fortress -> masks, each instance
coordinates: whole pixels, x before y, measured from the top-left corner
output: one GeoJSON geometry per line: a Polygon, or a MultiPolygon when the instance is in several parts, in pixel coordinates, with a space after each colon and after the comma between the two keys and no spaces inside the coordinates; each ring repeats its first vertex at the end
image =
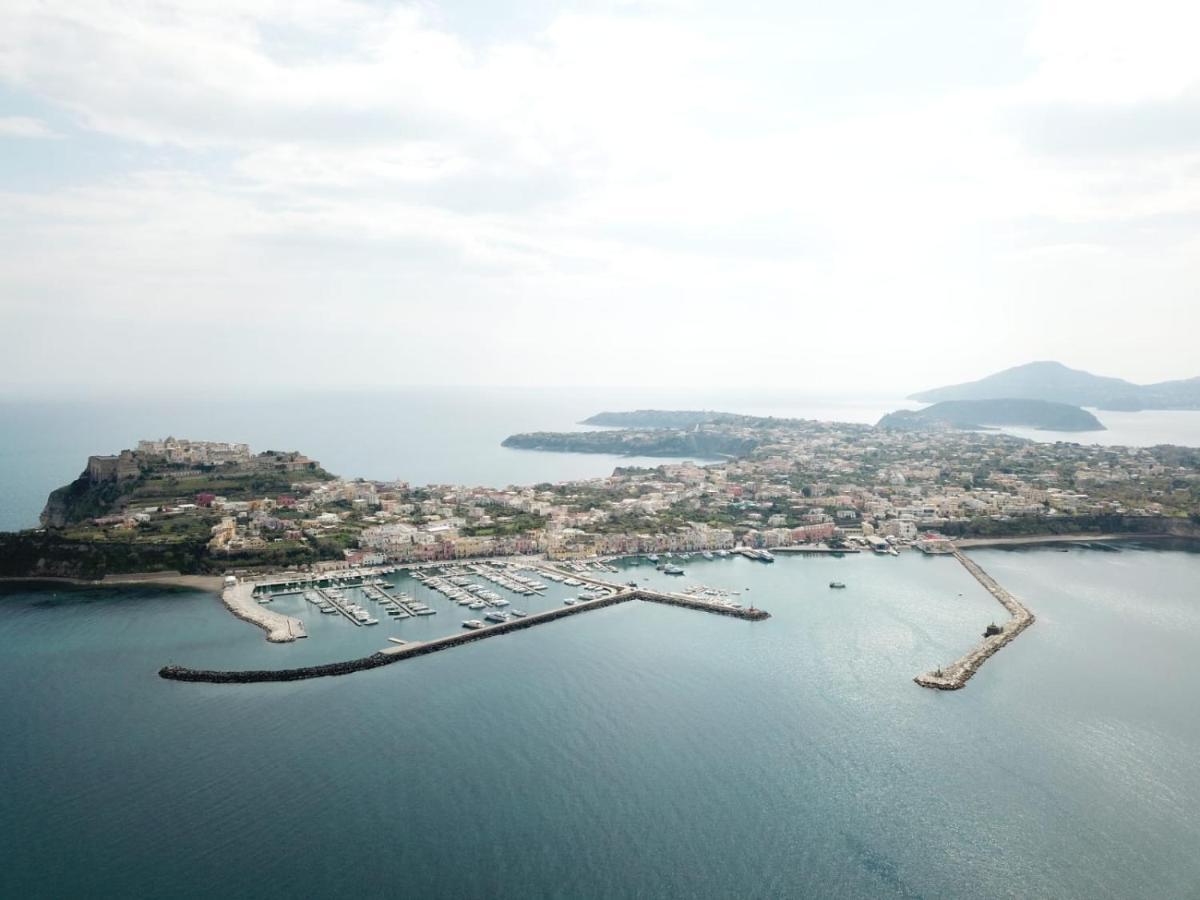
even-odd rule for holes
{"type": "Polygon", "coordinates": [[[133,451],[123,450],[119,455],[111,456],[89,456],[86,473],[90,481],[96,483],[111,481],[119,481],[137,478],[140,472],[137,456],[133,451]]]}

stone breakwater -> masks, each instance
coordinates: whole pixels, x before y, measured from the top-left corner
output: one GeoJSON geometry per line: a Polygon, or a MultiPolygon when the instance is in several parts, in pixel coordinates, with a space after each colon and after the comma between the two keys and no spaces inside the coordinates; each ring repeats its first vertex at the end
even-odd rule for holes
{"type": "Polygon", "coordinates": [[[347,674],[374,668],[519,630],[580,613],[637,599],[696,609],[753,621],[765,620],[770,614],[758,609],[731,609],[702,601],[638,589],[622,591],[604,598],[568,606],[425,642],[416,642],[389,648],[361,658],[327,664],[282,670],[252,670],[230,671],[198,670],[180,666],[165,666],[159,670],[160,677],[170,680],[211,683],[244,683],[293,681],[347,674]]]}
{"type": "Polygon", "coordinates": [[[241,582],[236,585],[227,587],[221,592],[222,600],[226,606],[234,615],[267,631],[267,641],[280,643],[308,637],[302,621],[265,608],[254,599],[253,594],[255,585],[250,582],[241,582]]]}
{"type": "Polygon", "coordinates": [[[959,550],[955,550],[954,556],[1004,607],[1010,614],[1010,618],[1001,628],[999,633],[986,638],[976,647],[955,661],[933,672],[918,675],[913,679],[919,686],[941,690],[957,690],[962,688],[989,657],[1013,640],[1036,620],[1034,615],[1010,593],[1002,587],[976,563],[965,556],[959,550]]]}

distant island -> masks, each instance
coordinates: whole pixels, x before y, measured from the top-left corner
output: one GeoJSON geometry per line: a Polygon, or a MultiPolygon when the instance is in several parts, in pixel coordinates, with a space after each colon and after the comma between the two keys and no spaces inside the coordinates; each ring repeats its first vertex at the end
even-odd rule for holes
{"type": "Polygon", "coordinates": [[[1094,431],[1105,430],[1105,426],[1091,413],[1074,405],[1036,400],[1005,398],[967,401],[942,401],[919,411],[901,410],[887,414],[877,423],[877,427],[904,430],[924,430],[941,427],[975,429],[991,426],[1021,426],[1054,431],[1094,431]]]}
{"type": "Polygon", "coordinates": [[[1118,411],[1159,410],[1200,410],[1200,377],[1142,385],[1117,378],[1099,376],[1052,361],[1039,361],[1011,368],[972,382],[932,389],[910,395],[909,399],[930,403],[954,400],[1018,399],[1037,400],[1118,411]]]}
{"type": "Polygon", "coordinates": [[[658,426],[643,430],[625,430],[582,432],[539,432],[515,434],[504,439],[502,446],[514,449],[656,457],[687,457],[709,459],[744,455],[757,448],[759,441],[754,435],[731,434],[724,431],[708,431],[689,428],[677,429],[658,426]]]}
{"type": "Polygon", "coordinates": [[[731,414],[709,411],[665,410],[635,410],[619,412],[601,412],[583,420],[580,424],[609,427],[632,428],[686,428],[702,424],[707,424],[731,418],[731,414]]]}

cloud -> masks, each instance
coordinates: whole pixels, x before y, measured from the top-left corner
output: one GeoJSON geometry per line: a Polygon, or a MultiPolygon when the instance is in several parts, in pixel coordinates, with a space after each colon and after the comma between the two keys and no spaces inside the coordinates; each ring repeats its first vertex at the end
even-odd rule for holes
{"type": "MultiPolygon", "coordinates": [[[[387,378],[532,381],[546,371],[569,371],[579,382],[616,379],[604,353],[580,353],[579,335],[592,347],[620,348],[630,379],[801,382],[821,377],[872,383],[876,365],[888,371],[1013,355],[998,345],[1045,340],[1036,323],[1049,302],[1077,311],[1091,297],[1118,309],[1135,274],[1178,304],[1183,294],[1155,271],[1186,281],[1198,275],[1189,259],[1200,202],[1193,12],[1157,0],[1133,17],[1124,5],[1049,1],[999,13],[989,4],[948,4],[875,16],[786,4],[729,10],[723,3],[543,4],[519,15],[479,6],[468,30],[455,25],[467,14],[415,3],[148,0],[57,5],[11,0],[0,14],[0,81],[30,109],[73,126],[47,155],[38,189],[26,187],[15,164],[0,203],[0,308],[33,327],[76,329],[81,365],[89,338],[137,321],[139,336],[169,338],[209,314],[229,346],[220,375],[235,381],[252,363],[255,329],[301,345],[320,345],[322,333],[352,334],[365,350],[320,375],[372,381],[372,366],[389,356],[389,336],[406,333],[411,371],[386,366],[387,378]],[[1003,307],[996,350],[978,346],[979,316],[1003,307]],[[463,346],[495,349],[445,358],[443,327],[463,346]],[[103,153],[110,163],[99,178],[71,165],[103,153]],[[1078,269],[1101,256],[1106,277],[1099,286],[1078,269]],[[775,338],[807,347],[804,355],[763,349],[775,338]],[[871,365],[844,366],[854,352],[871,365]]],[[[1090,325],[1059,329],[1056,340],[1075,343],[1090,325]]],[[[956,380],[932,368],[915,383],[956,380]]],[[[1187,309],[1178,324],[1200,326],[1187,309]]]]}
{"type": "Polygon", "coordinates": [[[61,137],[44,122],[35,118],[12,116],[8,117],[0,117],[0,137],[35,139],[53,139],[61,137]]]}

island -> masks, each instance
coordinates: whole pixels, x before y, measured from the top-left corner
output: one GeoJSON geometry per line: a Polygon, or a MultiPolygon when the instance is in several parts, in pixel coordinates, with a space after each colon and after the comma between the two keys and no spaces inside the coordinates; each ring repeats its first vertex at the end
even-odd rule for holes
{"type": "Polygon", "coordinates": [[[1084,371],[1070,368],[1057,361],[1038,361],[1004,370],[976,381],[928,390],[911,395],[908,399],[931,403],[949,400],[977,400],[1011,398],[1048,401],[1107,410],[1135,411],[1152,409],[1167,410],[1200,410],[1200,377],[1140,385],[1118,378],[1100,376],[1084,371]]]}
{"type": "Polygon", "coordinates": [[[1026,399],[1002,398],[1002,399],[942,401],[920,410],[901,410],[884,415],[876,425],[881,428],[901,430],[927,430],[939,428],[978,429],[990,426],[1019,426],[1063,432],[1105,430],[1105,426],[1090,412],[1068,404],[1026,399]]]}
{"type": "MultiPolygon", "coordinates": [[[[0,578],[54,577],[93,580],[132,573],[173,573],[207,577],[319,567],[529,556],[557,559],[658,553],[813,548],[825,553],[845,548],[884,552],[915,545],[934,533],[954,540],[1052,535],[1171,534],[1187,538],[1200,532],[1200,450],[1178,447],[1105,447],[1063,442],[1037,443],[995,431],[887,429],[864,424],[705,413],[705,423],[683,410],[675,417],[655,412],[653,422],[688,421],[688,426],[514,435],[507,446],[672,457],[657,466],[619,465],[607,476],[510,486],[422,485],[337,476],[300,451],[252,452],[246,445],[170,438],[143,441],[116,455],[91,457],[78,479],[50,493],[40,527],[0,534],[0,578]]],[[[606,415],[608,421],[651,422],[644,412],[606,415]]]]}
{"type": "MultiPolygon", "coordinates": [[[[742,555],[758,563],[774,561],[773,551],[806,554],[874,553],[884,558],[908,550],[955,556],[1011,615],[965,655],[915,679],[924,687],[956,691],[992,655],[1034,621],[1033,614],[962,554],[962,548],[991,540],[1095,540],[1119,534],[1194,541],[1200,534],[1200,450],[1175,447],[1129,448],[1034,442],[991,431],[889,429],[860,424],[710,414],[704,423],[685,411],[652,419],[688,425],[534,436],[529,445],[562,449],[581,439],[613,441],[626,452],[705,450],[726,455],[709,465],[672,460],[653,467],[624,466],[603,477],[521,486],[424,485],[338,477],[299,451],[252,452],[246,445],[179,439],[144,440],[114,456],[92,456],[78,479],[50,493],[40,528],[0,534],[0,577],[10,579],[153,580],[217,590],[230,612],[262,629],[273,643],[306,638],[305,621],[270,608],[273,593],[298,593],[361,626],[379,622],[343,603],[335,588],[356,585],[382,602],[380,577],[403,565],[449,593],[474,578],[527,586],[540,577],[590,586],[573,604],[519,617],[466,622],[461,634],[416,643],[402,642],[357,659],[294,669],[230,672],[165,665],[163,678],[207,682],[279,681],[348,674],[635,599],[759,622],[768,618],[763,610],[734,603],[709,589],[655,590],[606,578],[610,558],[664,554],[742,555]]],[[[651,422],[647,414],[616,414],[609,421],[651,422]]]]}
{"type": "Polygon", "coordinates": [[[583,420],[580,424],[608,427],[629,428],[686,428],[714,422],[727,421],[732,418],[738,418],[726,413],[707,411],[678,411],[648,409],[620,412],[604,411],[583,420]]]}
{"type": "Polygon", "coordinates": [[[539,432],[516,434],[503,439],[502,446],[515,449],[657,457],[689,457],[713,460],[723,457],[742,456],[753,450],[758,444],[756,437],[715,430],[653,428],[649,430],[628,430],[573,432],[539,432]]]}

